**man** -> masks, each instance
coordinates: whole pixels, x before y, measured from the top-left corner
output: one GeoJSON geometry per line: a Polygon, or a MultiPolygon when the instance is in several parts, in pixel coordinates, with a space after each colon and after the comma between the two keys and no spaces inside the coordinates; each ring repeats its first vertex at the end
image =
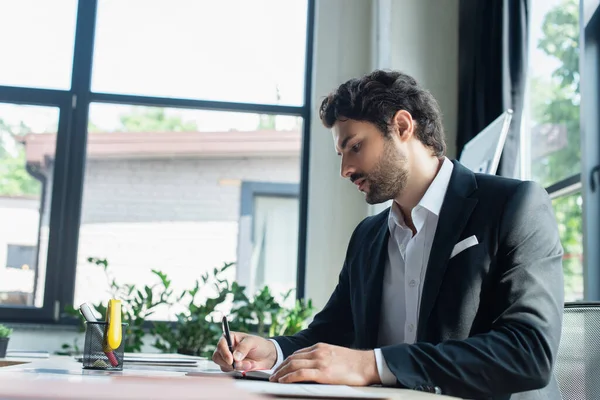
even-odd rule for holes
{"type": "Polygon", "coordinates": [[[280,382],[310,381],[333,384],[397,386],[470,398],[517,399],[560,399],[560,393],[552,372],[561,333],[563,302],[562,250],[551,204],[545,191],[535,183],[473,173],[459,163],[446,159],[440,109],[433,97],[410,77],[398,72],[376,71],[361,78],[347,81],[323,101],[319,114],[325,126],[332,129],[335,149],[341,157],[341,175],[355,183],[371,205],[393,199],[391,208],[363,220],[352,234],[338,284],[325,307],[306,329],[293,336],[266,339],[235,332],[233,356],[222,339],[212,359],[227,371],[235,360],[236,369],[276,369],[271,379],[280,382]]]}

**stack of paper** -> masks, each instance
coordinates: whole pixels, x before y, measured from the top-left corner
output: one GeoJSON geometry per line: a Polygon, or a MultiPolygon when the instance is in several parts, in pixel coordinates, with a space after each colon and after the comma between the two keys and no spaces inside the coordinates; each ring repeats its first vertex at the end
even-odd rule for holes
{"type": "MultiPolygon", "coordinates": [[[[206,359],[202,357],[189,356],[177,354],[145,353],[124,353],[124,365],[141,365],[154,366],[177,367],[197,367],[200,361],[205,361],[206,359]]],[[[75,357],[78,362],[82,362],[84,356],[80,355],[75,357]]]]}

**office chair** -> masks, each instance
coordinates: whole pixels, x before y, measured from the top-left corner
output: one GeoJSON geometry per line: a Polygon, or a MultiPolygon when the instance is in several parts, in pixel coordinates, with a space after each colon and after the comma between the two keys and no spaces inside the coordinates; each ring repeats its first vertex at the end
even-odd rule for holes
{"type": "Polygon", "coordinates": [[[563,319],[562,335],[554,371],[555,376],[557,380],[564,400],[587,400],[600,398],[600,302],[593,303],[585,302],[576,302],[574,303],[565,303],[563,319]]]}

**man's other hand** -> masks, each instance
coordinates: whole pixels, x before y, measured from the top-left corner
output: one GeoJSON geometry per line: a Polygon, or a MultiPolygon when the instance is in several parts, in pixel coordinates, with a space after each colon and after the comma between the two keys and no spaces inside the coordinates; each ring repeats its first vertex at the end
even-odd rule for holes
{"type": "Polygon", "coordinates": [[[327,344],[320,343],[310,347],[299,350],[287,358],[277,369],[271,377],[270,381],[283,383],[304,382],[314,382],[326,384],[337,384],[355,386],[367,386],[381,383],[377,369],[375,355],[373,350],[355,350],[327,344]]]}

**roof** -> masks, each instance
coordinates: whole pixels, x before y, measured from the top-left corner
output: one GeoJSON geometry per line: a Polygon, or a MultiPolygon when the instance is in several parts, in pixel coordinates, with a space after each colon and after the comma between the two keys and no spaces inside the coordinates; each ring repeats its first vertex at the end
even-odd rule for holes
{"type": "MultiPolygon", "coordinates": [[[[87,154],[90,159],[146,159],[179,157],[210,158],[273,157],[284,157],[299,156],[301,147],[301,133],[297,131],[258,130],[258,131],[196,132],[133,132],[92,133],[88,135],[87,154]]],[[[56,142],[56,134],[27,134],[21,141],[25,144],[27,162],[41,166],[54,158],[56,142]]]]}

